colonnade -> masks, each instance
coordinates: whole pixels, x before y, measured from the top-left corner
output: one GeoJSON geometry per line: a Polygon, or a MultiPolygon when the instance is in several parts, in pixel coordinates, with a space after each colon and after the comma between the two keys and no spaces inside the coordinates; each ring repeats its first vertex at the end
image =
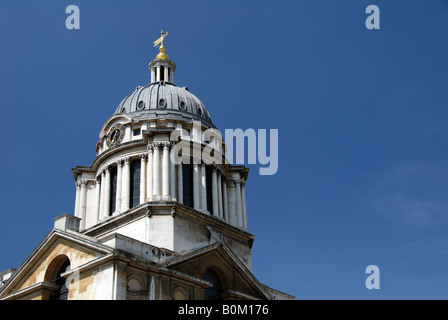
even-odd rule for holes
{"type": "MultiPolygon", "coordinates": [[[[140,179],[139,204],[149,201],[176,201],[184,204],[183,164],[175,165],[170,159],[170,154],[175,151],[170,142],[155,142],[148,145],[148,152],[131,157],[127,156],[117,160],[102,169],[95,180],[91,182],[89,196],[95,196],[94,208],[92,213],[87,213],[87,202],[88,180],[82,179],[78,180],[76,194],[75,215],[81,218],[81,229],[85,228],[86,216],[93,213],[94,217],[89,219],[94,224],[110,216],[130,209],[131,187],[131,161],[140,158],[140,179]],[[116,189],[112,190],[111,172],[116,165],[116,189]],[[111,203],[111,192],[115,192],[114,204],[111,203]]],[[[206,171],[206,165],[197,159],[193,159],[193,208],[204,213],[213,215],[228,223],[237,227],[247,229],[246,201],[244,180],[227,177],[220,167],[214,164],[209,165],[211,170],[211,186],[207,186],[206,171]],[[212,194],[211,202],[208,206],[212,208],[212,212],[207,211],[207,187],[212,194]]]]}

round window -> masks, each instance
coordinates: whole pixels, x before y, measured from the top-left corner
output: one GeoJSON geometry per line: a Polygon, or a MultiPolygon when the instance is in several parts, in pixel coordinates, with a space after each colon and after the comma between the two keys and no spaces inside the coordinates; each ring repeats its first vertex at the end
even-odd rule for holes
{"type": "Polygon", "coordinates": [[[160,99],[158,104],[160,108],[165,108],[166,106],[166,101],[164,99],[160,99]]]}
{"type": "Polygon", "coordinates": [[[184,101],[181,101],[180,104],[180,109],[185,111],[186,109],[186,105],[184,101]]]}
{"type": "Polygon", "coordinates": [[[145,107],[145,103],[142,101],[140,101],[137,106],[138,111],[139,110],[143,110],[145,107]]]}

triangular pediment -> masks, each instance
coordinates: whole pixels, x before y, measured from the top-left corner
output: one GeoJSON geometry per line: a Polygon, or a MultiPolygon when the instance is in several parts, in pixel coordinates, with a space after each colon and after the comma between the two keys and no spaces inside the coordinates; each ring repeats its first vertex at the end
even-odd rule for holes
{"type": "Polygon", "coordinates": [[[67,259],[70,261],[70,268],[73,269],[112,253],[112,249],[98,243],[95,239],[75,232],[53,229],[41,242],[14,273],[11,277],[0,290],[0,299],[13,295],[17,295],[31,290],[30,288],[35,288],[51,289],[51,279],[55,270],[58,266],[58,262],[67,259]]]}
{"type": "Polygon", "coordinates": [[[219,277],[221,281],[223,289],[222,297],[232,299],[272,299],[271,295],[265,287],[255,277],[252,273],[238,258],[228,246],[221,242],[179,256],[167,263],[165,267],[171,269],[178,271],[196,278],[202,279],[207,269],[214,271],[219,277]]]}

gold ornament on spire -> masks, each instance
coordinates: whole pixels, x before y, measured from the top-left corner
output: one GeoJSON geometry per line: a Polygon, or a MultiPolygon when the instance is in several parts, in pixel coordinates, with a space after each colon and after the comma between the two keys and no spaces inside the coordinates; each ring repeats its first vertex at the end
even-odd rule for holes
{"type": "Polygon", "coordinates": [[[167,55],[165,53],[165,49],[163,44],[164,38],[168,35],[168,31],[164,34],[163,35],[163,30],[161,30],[161,36],[155,41],[154,42],[154,47],[156,47],[160,45],[159,49],[159,53],[156,57],[156,59],[169,59],[167,55]]]}

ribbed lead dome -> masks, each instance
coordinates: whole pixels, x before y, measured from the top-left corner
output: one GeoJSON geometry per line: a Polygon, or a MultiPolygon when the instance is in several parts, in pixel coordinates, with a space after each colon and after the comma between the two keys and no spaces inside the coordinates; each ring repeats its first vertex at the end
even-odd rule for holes
{"type": "Polygon", "coordinates": [[[144,87],[138,86],[135,91],[128,95],[118,106],[114,114],[128,114],[136,119],[156,117],[159,118],[169,118],[187,120],[198,120],[209,126],[214,127],[210,115],[201,101],[196,96],[189,92],[187,87],[179,87],[169,82],[159,81],[150,84],[144,87]]]}

